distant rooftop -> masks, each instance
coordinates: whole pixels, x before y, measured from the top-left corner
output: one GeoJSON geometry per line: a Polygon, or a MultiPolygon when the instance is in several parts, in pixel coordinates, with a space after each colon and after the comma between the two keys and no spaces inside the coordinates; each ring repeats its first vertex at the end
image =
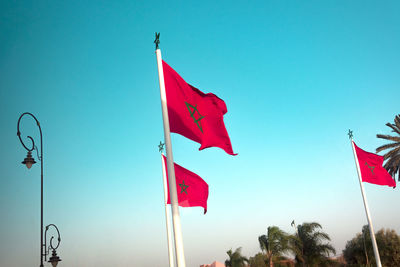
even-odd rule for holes
{"type": "Polygon", "coordinates": [[[199,266],[201,267],[224,267],[226,266],[222,263],[215,261],[211,264],[205,264],[199,266]]]}

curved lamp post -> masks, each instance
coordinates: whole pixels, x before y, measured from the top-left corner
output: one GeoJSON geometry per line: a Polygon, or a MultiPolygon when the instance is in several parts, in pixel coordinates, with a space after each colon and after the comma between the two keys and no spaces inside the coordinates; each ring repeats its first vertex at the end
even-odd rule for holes
{"type": "MultiPolygon", "coordinates": [[[[33,114],[26,112],[19,117],[17,125],[17,135],[20,141],[23,146],[27,151],[27,156],[22,162],[29,170],[36,162],[32,156],[32,151],[36,148],[38,158],[41,164],[41,216],[40,237],[40,267],[43,267],[43,257],[46,259],[47,254],[46,249],[46,236],[45,239],[45,243],[43,243],[43,149],[42,136],[42,132],[39,121],[37,119],[33,114]],[[26,136],[32,141],[32,148],[28,148],[22,140],[21,135],[19,128],[21,119],[25,115],[29,115],[35,120],[40,132],[40,157],[38,149],[35,145],[34,139],[30,136],[26,136]],[[43,254],[43,247],[46,250],[43,254]]],[[[61,241],[58,229],[54,224],[49,224],[51,225],[46,226],[46,233],[50,226],[54,226],[56,228],[58,235],[58,243],[55,248],[52,246],[52,242],[53,237],[51,238],[50,245],[48,249],[53,248],[53,255],[48,262],[51,262],[54,267],[57,265],[58,261],[61,261],[57,255],[56,256],[55,250],[59,245],[60,241],[61,241]],[[53,258],[54,255],[57,258],[53,258]]]]}
{"type": "Polygon", "coordinates": [[[45,251],[46,250],[44,255],[45,256],[45,260],[47,260],[47,255],[49,255],[50,249],[51,247],[52,251],[52,255],[49,260],[53,267],[56,267],[59,261],[61,261],[61,259],[57,256],[56,249],[57,249],[59,245],[61,240],[59,231],[56,225],[52,224],[50,224],[46,226],[45,235],[45,245],[44,243],[45,251]],[[52,242],[54,237],[54,236],[51,237],[49,246],[48,247],[46,242],[47,240],[46,235],[47,237],[47,232],[48,230],[51,226],[55,228],[57,232],[58,237],[57,238],[57,245],[54,247],[52,242]],[[47,248],[47,251],[46,248],[46,246],[47,248]]]}

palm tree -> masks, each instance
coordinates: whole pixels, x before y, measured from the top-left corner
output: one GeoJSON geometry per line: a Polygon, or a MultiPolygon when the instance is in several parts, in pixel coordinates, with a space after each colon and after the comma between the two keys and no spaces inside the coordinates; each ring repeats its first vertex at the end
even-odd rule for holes
{"type": "Polygon", "coordinates": [[[329,263],[329,258],[330,253],[336,253],[335,249],[331,245],[327,243],[322,243],[325,241],[330,241],[329,235],[321,231],[318,230],[323,228],[319,223],[314,222],[310,223],[305,223],[297,226],[297,231],[291,238],[290,242],[292,251],[295,255],[296,261],[304,266],[322,266],[329,263]]]}
{"type": "Polygon", "coordinates": [[[377,134],[377,137],[383,139],[388,140],[394,142],[378,147],[376,150],[377,153],[387,149],[391,149],[384,155],[384,159],[386,162],[383,166],[394,179],[396,173],[397,173],[399,182],[400,180],[400,114],[396,116],[395,115],[394,124],[388,123],[385,125],[391,128],[394,133],[399,136],[393,136],[387,135],[377,134]]]}
{"type": "Polygon", "coordinates": [[[236,252],[232,252],[232,249],[228,250],[227,253],[229,257],[230,258],[225,261],[225,266],[228,267],[243,267],[247,265],[244,263],[248,262],[248,259],[245,257],[241,255],[241,247],[238,248],[234,251],[236,252]]]}
{"type": "Polygon", "coordinates": [[[264,252],[268,260],[269,266],[273,267],[273,258],[280,257],[284,253],[289,250],[289,235],[277,227],[273,225],[272,227],[268,227],[267,231],[267,235],[263,235],[258,238],[261,250],[264,252]]]}

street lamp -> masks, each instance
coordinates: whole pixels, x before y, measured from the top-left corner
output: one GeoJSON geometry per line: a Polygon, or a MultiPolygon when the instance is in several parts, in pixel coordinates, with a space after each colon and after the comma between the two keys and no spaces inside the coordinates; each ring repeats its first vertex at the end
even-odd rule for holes
{"type": "Polygon", "coordinates": [[[36,162],[32,156],[31,150],[30,152],[29,150],[27,156],[22,163],[23,164],[25,164],[26,165],[28,169],[30,169],[32,165],[36,163],[36,162]]]}
{"type": "MultiPolygon", "coordinates": [[[[19,117],[17,125],[17,135],[20,141],[23,146],[27,151],[27,156],[22,162],[29,170],[36,162],[32,156],[32,152],[35,148],[36,150],[39,162],[41,163],[41,216],[40,237],[40,267],[43,267],[43,257],[46,260],[47,255],[50,254],[46,250],[46,235],[45,238],[45,243],[43,243],[43,151],[42,132],[39,121],[37,119],[33,114],[26,112],[19,117]],[[29,115],[35,120],[40,132],[40,157],[38,149],[35,145],[34,139],[30,136],[26,136],[32,141],[32,147],[30,148],[25,145],[21,138],[21,134],[19,128],[21,119],[25,115],[29,115]],[[43,254],[43,247],[45,251],[43,254]]],[[[46,226],[45,236],[47,231],[50,226],[54,226],[56,228],[58,235],[58,243],[55,249],[52,245],[52,241],[53,237],[52,236],[48,250],[50,250],[50,246],[53,250],[53,254],[49,261],[54,267],[57,265],[58,261],[61,261],[57,255],[55,251],[58,247],[61,239],[59,233],[58,228],[53,224],[49,224],[51,225],[46,226]]]]}
{"type": "Polygon", "coordinates": [[[49,255],[50,249],[51,247],[52,251],[52,255],[49,260],[53,267],[56,267],[59,261],[61,261],[61,259],[57,256],[56,249],[57,249],[59,245],[61,240],[59,231],[56,225],[52,224],[46,226],[45,235],[45,245],[44,243],[45,251],[46,250],[44,255],[45,256],[45,260],[47,260],[47,255],[49,255]],[[58,238],[57,239],[57,246],[54,247],[52,242],[54,237],[54,236],[51,237],[49,246],[48,247],[47,246],[46,242],[47,240],[46,235],[47,237],[47,232],[48,230],[51,226],[55,228],[57,231],[58,238]],[[47,251],[46,248],[46,246],[47,248],[47,251]]]}

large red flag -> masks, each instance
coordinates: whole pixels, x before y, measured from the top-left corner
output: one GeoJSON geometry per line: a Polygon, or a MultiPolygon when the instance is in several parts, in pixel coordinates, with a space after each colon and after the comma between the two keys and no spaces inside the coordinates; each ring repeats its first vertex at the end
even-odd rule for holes
{"type": "MultiPolygon", "coordinates": [[[[204,208],[204,215],[207,211],[207,201],[209,192],[208,189],[208,185],[201,177],[194,173],[186,169],[175,163],[174,162],[176,184],[177,190],[178,202],[179,206],[183,207],[187,207],[200,206],[204,208]]],[[[166,158],[163,154],[163,161],[165,168],[167,176],[168,194],[168,199],[167,204],[171,204],[170,200],[168,175],[166,158]]]]}
{"type": "Polygon", "coordinates": [[[381,185],[386,185],[392,187],[396,187],[396,183],[395,181],[382,165],[384,160],[383,156],[378,155],[365,151],[359,148],[353,141],[361,173],[362,181],[374,184],[381,185]]]}
{"type": "Polygon", "coordinates": [[[236,155],[233,151],[230,139],[224,124],[223,115],[228,112],[225,102],[214,94],[210,93],[205,94],[198,89],[185,82],[181,76],[163,60],[163,68],[170,127],[171,132],[177,133],[183,136],[201,144],[200,150],[210,147],[218,147],[223,149],[227,153],[231,155],[236,155]]]}

